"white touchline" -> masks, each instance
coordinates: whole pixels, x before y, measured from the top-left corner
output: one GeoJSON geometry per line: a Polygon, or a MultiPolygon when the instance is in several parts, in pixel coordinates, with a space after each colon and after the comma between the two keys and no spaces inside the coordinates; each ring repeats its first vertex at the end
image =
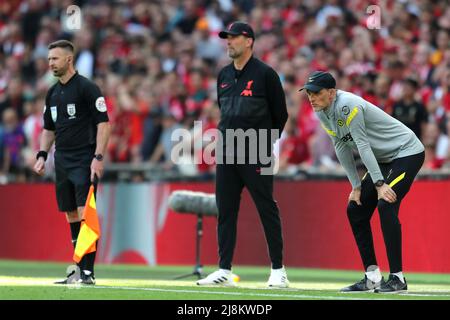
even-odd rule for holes
{"type": "MultiPolygon", "coordinates": [[[[96,289],[108,289],[131,290],[151,291],[160,292],[188,293],[211,294],[221,295],[246,296],[272,297],[300,298],[322,299],[341,300],[367,300],[369,299],[350,297],[328,296],[321,296],[307,295],[295,294],[291,295],[283,294],[272,294],[233,292],[198,290],[173,289],[151,288],[127,287],[107,286],[98,286],[85,287],[81,288],[96,289]]],[[[374,298],[380,300],[385,300],[385,298],[374,298]]]]}
{"type": "MultiPolygon", "coordinates": [[[[380,293],[378,297],[359,298],[348,296],[327,296],[299,294],[291,294],[261,293],[224,291],[197,290],[185,289],[170,289],[156,288],[134,287],[112,286],[95,286],[67,285],[66,288],[71,289],[107,289],[130,290],[134,290],[160,292],[189,293],[200,293],[220,295],[248,296],[267,297],[295,298],[316,299],[347,300],[392,300],[388,298],[398,296],[439,297],[445,298],[450,296],[450,291],[443,289],[427,289],[423,293],[420,291],[410,291],[402,293],[385,295],[380,293]]],[[[7,286],[14,283],[21,286],[28,285],[40,286],[49,284],[50,279],[42,278],[38,280],[30,280],[36,278],[22,277],[18,278],[4,277],[0,276],[0,284],[7,286]]],[[[321,289],[304,289],[291,288],[282,290],[288,292],[292,292],[305,290],[310,291],[321,291],[321,289]]],[[[240,287],[240,289],[259,290],[269,290],[266,288],[250,287],[240,287]]],[[[55,285],[51,284],[52,286],[61,287],[60,285],[55,285]]]]}

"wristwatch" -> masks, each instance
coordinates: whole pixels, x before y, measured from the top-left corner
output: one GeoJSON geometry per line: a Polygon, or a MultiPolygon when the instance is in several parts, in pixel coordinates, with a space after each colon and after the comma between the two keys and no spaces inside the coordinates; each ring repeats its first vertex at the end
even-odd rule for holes
{"type": "Polygon", "coordinates": [[[44,158],[44,161],[46,161],[48,156],[48,153],[46,151],[40,150],[36,155],[36,160],[39,160],[40,157],[44,158]]]}
{"type": "Polygon", "coordinates": [[[373,184],[377,187],[381,187],[384,183],[385,185],[385,181],[383,180],[379,180],[377,181],[373,184]]]}
{"type": "Polygon", "coordinates": [[[98,161],[102,161],[103,159],[103,155],[101,154],[98,154],[94,155],[94,158],[98,161]]]}

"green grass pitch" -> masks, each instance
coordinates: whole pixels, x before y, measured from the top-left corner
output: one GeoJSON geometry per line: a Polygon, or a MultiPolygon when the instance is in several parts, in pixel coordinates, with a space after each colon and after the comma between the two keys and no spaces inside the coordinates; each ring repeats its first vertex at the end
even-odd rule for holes
{"type": "MultiPolygon", "coordinates": [[[[292,285],[287,289],[266,289],[265,285],[270,271],[268,267],[235,266],[233,271],[242,278],[236,288],[218,287],[199,287],[195,285],[195,276],[174,281],[175,276],[191,272],[192,266],[162,266],[154,267],[131,265],[96,265],[97,286],[66,285],[68,286],[53,285],[53,281],[64,277],[67,264],[61,263],[28,262],[24,261],[0,260],[0,300],[28,300],[32,299],[47,300],[70,300],[74,299],[93,300],[127,300],[131,299],[166,300],[311,300],[319,299],[334,300],[374,300],[378,299],[427,300],[450,300],[450,274],[429,274],[407,273],[409,292],[400,294],[377,294],[373,293],[351,294],[342,294],[338,292],[340,288],[355,282],[362,277],[362,272],[311,269],[287,268],[289,279],[292,285]]],[[[205,274],[215,270],[213,266],[204,267],[205,274]]]]}

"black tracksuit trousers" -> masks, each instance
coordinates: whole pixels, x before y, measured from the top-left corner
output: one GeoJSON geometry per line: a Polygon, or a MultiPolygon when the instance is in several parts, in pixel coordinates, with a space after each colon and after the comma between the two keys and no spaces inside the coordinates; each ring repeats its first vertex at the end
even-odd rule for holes
{"type": "Polygon", "coordinates": [[[273,175],[260,175],[260,166],[256,164],[217,164],[216,175],[216,199],[218,210],[218,224],[217,228],[219,251],[219,267],[223,269],[231,269],[232,265],[232,260],[236,242],[238,213],[240,204],[241,195],[244,185],[248,189],[258,211],[263,226],[269,253],[272,264],[272,268],[277,269],[282,267],[282,257],[283,245],[281,221],[277,204],[273,197],[273,175]]]}
{"type": "Polygon", "coordinates": [[[424,161],[424,152],[418,154],[396,159],[390,163],[386,164],[379,164],[381,170],[387,184],[389,184],[395,192],[398,200],[394,203],[389,203],[384,200],[378,200],[377,191],[369,174],[364,177],[361,184],[361,201],[362,205],[357,205],[355,201],[350,201],[347,208],[347,213],[352,229],[364,266],[365,270],[371,265],[377,265],[370,222],[372,216],[375,208],[378,208],[385,245],[391,273],[396,273],[402,271],[402,242],[401,225],[398,217],[400,205],[402,200],[408,192],[414,180],[424,161]]]}

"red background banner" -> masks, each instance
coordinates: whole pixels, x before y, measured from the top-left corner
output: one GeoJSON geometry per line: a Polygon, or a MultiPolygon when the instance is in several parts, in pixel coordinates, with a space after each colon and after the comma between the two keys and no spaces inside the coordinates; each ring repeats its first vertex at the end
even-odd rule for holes
{"type": "MultiPolygon", "coordinates": [[[[287,266],[341,269],[361,269],[361,263],[346,215],[345,208],[350,186],[346,181],[312,181],[290,182],[278,181],[275,185],[275,196],[281,211],[283,225],[285,262],[287,266]]],[[[57,211],[53,185],[49,184],[0,186],[0,259],[16,259],[62,261],[70,261],[73,253],[70,243],[70,231],[64,216],[57,211]]],[[[449,230],[450,222],[450,181],[417,181],[403,202],[400,212],[403,236],[404,269],[408,271],[427,272],[450,272],[450,234],[449,230]]],[[[169,210],[163,225],[156,234],[156,263],[195,265],[195,253],[196,215],[174,213],[169,210]]],[[[234,259],[234,265],[270,265],[263,232],[256,209],[247,191],[243,191],[238,226],[238,239],[234,259]]],[[[205,216],[203,225],[204,229],[201,250],[201,263],[206,264],[217,264],[216,218],[205,216]]],[[[389,270],[377,211],[372,222],[377,257],[382,270],[389,270]]],[[[214,192],[213,183],[169,183],[170,191],[183,189],[197,191],[214,192]]],[[[130,252],[124,252],[116,262],[141,262],[130,252]]]]}

